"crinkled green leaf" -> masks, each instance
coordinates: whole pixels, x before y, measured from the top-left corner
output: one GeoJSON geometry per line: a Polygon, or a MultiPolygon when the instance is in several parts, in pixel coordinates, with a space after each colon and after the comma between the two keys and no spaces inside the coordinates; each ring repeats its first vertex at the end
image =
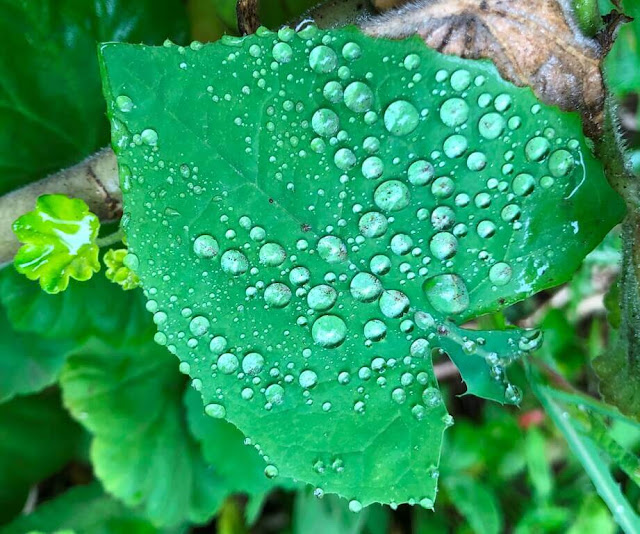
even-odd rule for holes
{"type": "Polygon", "coordinates": [[[93,468],[106,490],[131,507],[140,507],[154,524],[172,526],[185,522],[204,523],[213,516],[226,495],[226,488],[219,481],[219,476],[204,460],[199,445],[189,432],[182,402],[185,380],[177,371],[173,359],[163,348],[151,343],[114,348],[96,340],[91,340],[69,357],[61,375],[64,403],[72,413],[93,435],[91,454],[93,468]]]}
{"type": "Polygon", "coordinates": [[[137,341],[148,339],[153,335],[150,328],[154,326],[144,308],[142,291],[124,291],[111,283],[105,277],[97,276],[84,283],[71,283],[66,291],[53,295],[43,292],[38,285],[19,274],[11,266],[0,271],[0,299],[4,305],[12,325],[17,331],[34,333],[45,338],[83,340],[92,335],[114,342],[137,341]]]}
{"type": "Polygon", "coordinates": [[[48,532],[73,532],[79,534],[176,534],[187,531],[183,528],[169,529],[156,528],[139,512],[129,509],[112,497],[105,494],[99,484],[95,482],[86,486],[77,486],[54,499],[39,506],[29,515],[20,517],[0,530],[0,534],[24,534],[33,530],[48,532]]]}
{"type": "Polygon", "coordinates": [[[69,416],[61,405],[59,395],[55,392],[48,391],[37,395],[16,398],[0,405],[0,524],[4,523],[20,512],[27,498],[30,487],[34,484],[56,472],[72,459],[76,452],[81,435],[81,430],[69,416]]]}
{"type": "Polygon", "coordinates": [[[154,48],[106,43],[100,49],[106,97],[125,198],[125,221],[130,249],[138,257],[140,276],[160,331],[155,339],[177,354],[199,383],[209,416],[228,418],[268,455],[272,470],[349,498],[353,511],[372,502],[419,502],[430,508],[435,497],[442,432],[450,422],[432,371],[431,348],[444,348],[459,366],[470,392],[504,402],[517,402],[520,394],[506,381],[505,365],[540,342],[536,333],[465,331],[458,325],[568,279],[586,254],[622,216],[623,208],[582,137],[579,118],[539,104],[529,90],[515,88],[501,79],[492,65],[445,56],[426,48],[422,40],[389,41],[369,39],[352,28],[323,33],[310,26],[297,34],[288,29],[203,46],[154,48]]]}
{"type": "Polygon", "coordinates": [[[71,278],[81,281],[89,280],[101,267],[98,260],[99,250],[96,240],[100,226],[99,218],[90,211],[83,199],[71,199],[63,195],[44,195],[37,198],[35,210],[23,215],[13,222],[12,229],[16,236],[23,244],[16,254],[14,264],[16,270],[31,280],[38,280],[42,289],[48,293],[57,293],[66,289],[71,278]]]}
{"type": "Polygon", "coordinates": [[[111,249],[106,252],[103,260],[107,268],[105,274],[107,279],[121,286],[125,290],[130,290],[139,287],[140,283],[138,276],[131,268],[129,264],[128,249],[111,249]]]}
{"type": "Polygon", "coordinates": [[[56,340],[46,340],[31,334],[18,333],[12,327],[4,309],[0,304],[0,402],[4,402],[16,395],[33,393],[42,389],[55,381],[63,365],[65,356],[71,347],[70,343],[56,340]]]}
{"type": "Polygon", "coordinates": [[[108,124],[104,116],[104,105],[101,97],[99,72],[95,51],[95,42],[107,40],[161,44],[166,38],[183,39],[186,34],[186,14],[182,0],[135,0],[110,0],[106,2],[95,0],[0,0],[0,33],[3,45],[0,51],[0,169],[0,193],[5,193],[29,181],[40,179],[49,173],[74,164],[108,143],[108,124]]]}

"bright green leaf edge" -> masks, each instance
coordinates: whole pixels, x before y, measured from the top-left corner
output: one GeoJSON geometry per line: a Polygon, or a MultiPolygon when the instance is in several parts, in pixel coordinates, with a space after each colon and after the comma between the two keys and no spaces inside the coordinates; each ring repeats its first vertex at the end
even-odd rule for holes
{"type": "MultiPolygon", "coordinates": [[[[172,272],[178,264],[187,270],[200,260],[183,246],[174,253],[175,240],[192,242],[192,233],[211,231],[213,220],[206,224],[208,203],[194,209],[191,195],[160,201],[169,185],[179,186],[180,175],[167,181],[168,168],[195,172],[191,166],[204,167],[199,144],[189,142],[214,115],[185,111],[185,94],[191,86],[203,85],[195,101],[204,102],[214,94],[240,96],[243,82],[223,75],[224,89],[213,87],[205,93],[207,75],[189,72],[203,56],[209,60],[209,77],[220,64],[232,63],[250,46],[261,48],[260,54],[286,52],[286,47],[270,48],[278,43],[274,33],[261,32],[259,36],[190,48],[156,48],[107,44],[100,47],[102,72],[115,149],[119,159],[127,213],[124,218],[132,251],[140,257],[140,274],[161,331],[156,337],[190,365],[191,374],[202,386],[202,392],[210,414],[225,415],[255,441],[285,476],[291,476],[353,499],[353,508],[372,502],[422,502],[429,507],[434,496],[441,435],[447,423],[444,409],[432,414],[421,425],[374,390],[364,418],[353,412],[353,396],[333,386],[335,379],[321,378],[313,394],[320,400],[330,392],[333,402],[342,408],[322,414],[318,401],[309,409],[302,402],[267,412],[258,399],[250,404],[240,401],[234,377],[218,377],[211,381],[207,350],[192,351],[183,341],[175,345],[176,334],[189,328],[189,312],[164,314],[193,302],[193,297],[182,295],[179,306],[168,299],[176,290],[157,273],[172,272]],[[178,217],[172,240],[156,231],[144,219],[163,220],[169,229],[173,214],[178,217]],[[179,215],[185,212],[196,229],[185,234],[179,215]],[[124,112],[122,94],[135,104],[124,112]],[[136,188],[140,172],[144,174],[145,188],[136,188]],[[157,206],[149,202],[149,188],[157,206]],[[322,431],[328,425],[338,432],[322,431]]],[[[529,89],[517,89],[500,79],[494,67],[486,62],[471,62],[443,56],[427,48],[418,38],[396,43],[370,39],[351,28],[330,33],[331,44],[339,51],[347,41],[359,42],[363,54],[369,61],[381,60],[382,52],[393,58],[389,65],[398,66],[398,58],[416,54],[432,77],[438,67],[470,72],[488,88],[517,97],[509,102],[533,136],[551,135],[549,123],[572,138],[573,166],[564,176],[567,183],[546,190],[544,196],[525,193],[520,201],[526,209],[535,206],[540,216],[523,218],[527,230],[518,245],[509,249],[519,260],[519,270],[503,286],[494,286],[471,258],[463,268],[472,304],[455,318],[458,323],[507,305],[568,279],[586,254],[622,216],[624,208],[619,198],[609,189],[600,167],[583,139],[579,117],[539,105],[529,89]]],[[[238,194],[245,212],[259,216],[269,207],[264,197],[256,198],[254,188],[230,188],[231,176],[236,181],[247,164],[251,173],[273,171],[264,159],[258,163],[246,158],[246,151],[216,153],[208,140],[203,141],[216,173],[216,186],[238,194]]],[[[464,372],[466,356],[461,348],[474,352],[473,341],[494,342],[493,333],[463,331],[436,313],[439,325],[429,340],[445,348],[461,369],[468,384],[478,377],[477,369],[470,374],[464,372]]],[[[528,342],[518,331],[499,333],[511,336],[497,346],[508,361],[525,350],[528,342]]],[[[275,206],[280,209],[286,194],[284,182],[259,183],[266,196],[279,199],[275,206]]],[[[246,147],[246,140],[229,127],[222,138],[216,133],[215,143],[246,147]]],[[[505,157],[505,162],[488,161],[486,170],[498,174],[514,163],[523,165],[523,156],[505,157]]],[[[305,238],[306,225],[295,231],[284,216],[276,237],[305,238]]],[[[397,354],[409,348],[399,335],[387,335],[386,350],[397,354]]],[[[327,225],[326,210],[308,216],[311,229],[327,225]]],[[[322,353],[330,374],[336,373],[334,352],[325,349],[322,353]]],[[[419,365],[429,384],[434,382],[429,357],[419,365]]],[[[277,68],[292,74],[307,63],[296,61],[277,68]]],[[[401,92],[376,91],[376,100],[408,93],[404,85],[401,92]]],[[[389,145],[397,152],[406,147],[402,140],[390,135],[389,145]]],[[[311,76],[311,87],[320,89],[329,76],[311,76]]],[[[407,77],[385,77],[385,83],[407,84],[407,77]]],[[[354,79],[365,79],[366,71],[353,65],[354,79]]],[[[488,366],[478,389],[491,385],[488,366]]],[[[387,380],[399,380],[399,369],[387,370],[387,380]]],[[[310,94],[313,106],[322,102],[322,95],[310,94]]],[[[422,295],[421,288],[411,284],[411,296],[422,295]]],[[[501,398],[494,391],[484,396],[505,400],[503,384],[501,398]]],[[[310,36],[309,42],[319,46],[320,35],[310,36]]],[[[305,183],[298,181],[295,187],[305,192],[305,183]]],[[[411,98],[430,98],[411,91],[411,98]]],[[[341,189],[332,184],[329,197],[341,189]]],[[[249,115],[237,119],[252,124],[249,115]]],[[[213,202],[223,202],[223,197],[213,196],[213,202]]],[[[286,31],[282,33],[283,42],[290,37],[286,31]]],[[[307,191],[318,186],[306,183],[307,191]]],[[[487,346],[488,357],[495,351],[487,346]]],[[[232,310],[220,309],[223,316],[232,310]]],[[[207,294],[205,283],[200,294],[207,294]]]]}

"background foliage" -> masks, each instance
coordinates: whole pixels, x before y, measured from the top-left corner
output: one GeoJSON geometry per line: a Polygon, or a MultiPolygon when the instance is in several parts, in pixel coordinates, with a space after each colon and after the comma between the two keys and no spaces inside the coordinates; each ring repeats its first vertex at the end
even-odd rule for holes
{"type": "MultiPolygon", "coordinates": [[[[628,458],[609,441],[606,458],[614,458],[610,481],[603,472],[597,489],[581,464],[594,442],[583,436],[598,426],[577,411],[571,428],[559,426],[552,416],[555,407],[574,415],[574,401],[527,388],[524,369],[513,377],[526,393],[520,409],[501,407],[470,397],[458,397],[464,388],[452,374],[443,389],[456,423],[445,435],[447,453],[441,466],[441,489],[436,513],[410,508],[367,507],[360,515],[348,512],[346,501],[328,496],[319,501],[305,488],[277,488],[264,477],[260,460],[233,427],[207,418],[206,425],[194,423],[203,416],[173,358],[152,342],[154,330],[139,291],[123,292],[100,273],[87,283],[74,283],[60,295],[46,295],[33,283],[6,267],[0,273],[0,522],[0,532],[58,531],[131,533],[185,532],[212,521],[222,533],[245,532],[250,524],[255,532],[338,533],[428,532],[491,533],[616,532],[619,528],[607,505],[616,487],[636,510],[640,496],[628,458]]],[[[207,41],[234,30],[232,1],[209,0],[162,2],[109,2],[0,0],[0,27],[5,43],[0,52],[0,192],[5,192],[79,160],[107,143],[108,130],[99,83],[95,42],[111,40],[160,44],[168,37],[181,44],[192,38],[207,41]]],[[[496,327],[508,320],[545,328],[547,341],[537,356],[582,391],[595,393],[597,384],[587,364],[611,343],[602,297],[616,278],[620,244],[614,232],[586,261],[571,283],[516,305],[503,313],[481,319],[483,327],[496,327]]],[[[639,105],[640,21],[623,29],[606,66],[613,89],[624,101],[620,111],[624,132],[640,170],[639,105]]],[[[607,413],[608,435],[627,451],[640,450],[639,426],[607,413]]],[[[302,11],[311,2],[283,1],[265,3],[265,21],[275,26],[302,11]]],[[[638,3],[627,2],[625,8],[640,19],[638,3]]],[[[602,452],[596,452],[599,464],[608,465],[602,452]]]]}

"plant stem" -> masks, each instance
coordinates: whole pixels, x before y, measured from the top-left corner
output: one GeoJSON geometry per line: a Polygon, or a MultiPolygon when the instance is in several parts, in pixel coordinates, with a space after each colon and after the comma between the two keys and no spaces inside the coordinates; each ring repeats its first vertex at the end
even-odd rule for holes
{"type": "Polygon", "coordinates": [[[632,171],[630,162],[625,153],[617,122],[616,106],[610,96],[606,105],[604,130],[602,138],[596,145],[596,153],[602,162],[609,183],[619,193],[626,203],[627,214],[622,224],[623,255],[620,282],[620,298],[621,322],[616,343],[607,354],[601,356],[594,361],[594,366],[600,379],[600,390],[605,399],[615,405],[624,413],[637,418],[640,414],[640,182],[632,171]]]}
{"type": "Polygon", "coordinates": [[[122,241],[124,237],[124,233],[122,229],[118,229],[117,231],[102,238],[98,238],[95,243],[101,248],[110,246],[114,244],[122,241]]]}

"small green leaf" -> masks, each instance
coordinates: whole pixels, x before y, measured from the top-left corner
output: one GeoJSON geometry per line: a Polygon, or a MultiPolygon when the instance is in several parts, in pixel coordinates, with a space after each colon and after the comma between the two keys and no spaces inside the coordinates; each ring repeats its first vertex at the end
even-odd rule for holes
{"type": "Polygon", "coordinates": [[[140,281],[137,275],[134,271],[135,265],[131,265],[131,258],[128,254],[128,249],[111,249],[106,252],[103,260],[107,268],[105,275],[111,281],[119,285],[125,290],[130,290],[139,287],[140,281]]]}
{"type": "Polygon", "coordinates": [[[485,485],[478,481],[466,476],[458,476],[445,479],[445,486],[454,505],[466,519],[469,525],[476,534],[498,534],[502,531],[502,517],[498,500],[491,487],[485,485]]]}
{"type": "Polygon", "coordinates": [[[226,489],[216,472],[209,467],[202,456],[199,445],[189,432],[182,402],[185,383],[175,367],[172,357],[162,348],[152,343],[114,348],[93,339],[69,356],[61,377],[64,402],[75,418],[93,434],[91,457],[95,472],[107,491],[131,507],[140,507],[156,525],[173,526],[183,522],[204,523],[212,517],[226,496],[226,489]]]}
{"type": "Polygon", "coordinates": [[[14,396],[37,392],[55,381],[63,365],[65,357],[71,347],[71,343],[55,340],[46,340],[31,334],[18,333],[12,328],[4,309],[0,304],[0,402],[4,402],[14,396]]]}
{"type": "Polygon", "coordinates": [[[34,484],[56,472],[72,459],[78,449],[82,431],[62,407],[58,393],[49,391],[36,395],[16,398],[0,405],[0,525],[19,513],[25,503],[30,487],[34,484]]]}
{"type": "Polygon", "coordinates": [[[100,50],[105,92],[125,202],[124,225],[159,332],[155,339],[177,355],[200,386],[208,415],[227,418],[261,449],[280,474],[347,497],[354,511],[369,503],[419,503],[430,509],[435,499],[442,433],[451,423],[432,369],[432,349],[445,350],[459,367],[470,393],[515,405],[521,396],[505,375],[508,364],[539,345],[540,334],[515,330],[480,332],[462,328],[463,323],[569,279],[584,257],[622,216],[625,208],[608,184],[582,133],[579,117],[540,104],[530,91],[507,84],[489,63],[466,61],[429,50],[422,40],[390,41],[369,38],[352,28],[324,32],[310,26],[297,33],[289,29],[183,48],[103,44],[100,50]]]}
{"type": "Polygon", "coordinates": [[[24,245],[19,250],[14,259],[15,269],[31,280],[39,280],[41,288],[48,293],[54,294],[66,290],[70,277],[80,281],[89,280],[101,267],[98,259],[99,249],[96,240],[100,226],[97,216],[89,211],[88,205],[81,199],[71,199],[63,195],[42,195],[36,202],[35,210],[19,217],[12,225],[13,232],[24,245]]]}
{"type": "Polygon", "coordinates": [[[541,504],[546,504],[550,496],[553,489],[553,478],[550,465],[546,453],[546,441],[540,431],[534,427],[528,431],[525,440],[525,452],[527,463],[529,478],[535,491],[535,496],[541,504]]]}
{"type": "Polygon", "coordinates": [[[169,529],[156,528],[139,512],[128,508],[118,501],[104,492],[98,482],[85,486],[76,486],[65,493],[39,506],[29,515],[22,516],[0,530],[0,534],[22,534],[34,530],[51,533],[71,532],[79,534],[178,534],[186,532],[185,528],[169,529]]]}

